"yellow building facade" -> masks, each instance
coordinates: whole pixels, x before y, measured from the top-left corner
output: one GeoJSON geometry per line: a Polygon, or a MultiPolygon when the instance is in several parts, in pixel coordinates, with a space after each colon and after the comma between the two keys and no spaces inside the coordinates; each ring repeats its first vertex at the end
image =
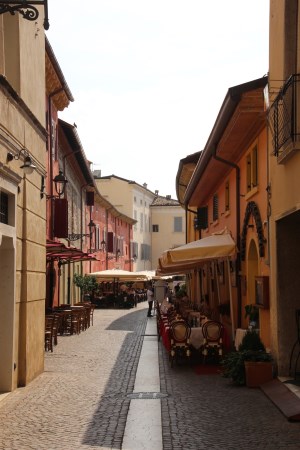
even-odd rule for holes
{"type": "Polygon", "coordinates": [[[45,173],[45,145],[46,141],[45,120],[45,41],[42,16],[33,22],[26,21],[19,15],[2,14],[0,18],[0,184],[1,206],[0,233],[0,352],[1,356],[0,375],[0,392],[9,392],[17,387],[25,385],[44,370],[44,322],[45,300],[45,264],[46,214],[45,205],[40,196],[41,180],[45,173]],[[23,166],[31,162],[36,167],[31,174],[27,174],[23,166]]]}

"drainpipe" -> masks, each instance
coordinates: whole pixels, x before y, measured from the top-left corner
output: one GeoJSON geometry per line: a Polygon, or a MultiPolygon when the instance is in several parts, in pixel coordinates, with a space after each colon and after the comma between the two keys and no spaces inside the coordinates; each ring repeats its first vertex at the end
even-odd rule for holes
{"type": "Polygon", "coordinates": [[[228,165],[236,170],[236,223],[237,245],[238,250],[237,255],[237,269],[236,273],[237,291],[238,299],[237,297],[238,307],[238,312],[237,310],[238,316],[237,327],[241,327],[242,311],[241,313],[242,305],[241,284],[240,273],[241,269],[240,246],[240,169],[238,165],[222,158],[216,155],[216,147],[212,153],[213,158],[218,161],[227,165],[228,165]]]}
{"type": "MultiPolygon", "coordinates": [[[[48,99],[48,126],[50,137],[50,148],[48,148],[49,154],[48,153],[49,159],[49,173],[51,182],[50,183],[50,218],[51,222],[50,227],[50,238],[52,241],[54,237],[53,232],[53,181],[52,183],[53,177],[53,159],[52,150],[53,146],[52,131],[52,98],[56,95],[65,89],[61,88],[56,90],[49,94],[48,99]]],[[[53,278],[51,275],[49,280],[50,302],[50,306],[53,307],[53,295],[54,285],[53,278]]],[[[52,259],[49,265],[50,267],[50,273],[53,273],[54,269],[54,263],[52,259]]],[[[59,295],[58,291],[58,305],[60,301],[59,295]]],[[[59,284],[60,277],[58,277],[58,282],[59,284]]],[[[47,138],[47,147],[49,142],[47,138]]],[[[46,207],[48,211],[48,206],[46,206],[46,207]]]]}

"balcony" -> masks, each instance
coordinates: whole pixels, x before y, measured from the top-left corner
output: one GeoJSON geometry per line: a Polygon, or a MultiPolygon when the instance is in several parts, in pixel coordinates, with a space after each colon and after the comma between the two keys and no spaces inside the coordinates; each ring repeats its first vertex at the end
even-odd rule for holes
{"type": "Polygon", "coordinates": [[[268,115],[268,121],[270,130],[272,137],[273,154],[278,158],[278,163],[284,163],[295,151],[300,150],[300,117],[298,117],[298,110],[300,106],[300,74],[295,74],[290,76],[290,77],[280,91],[270,108],[268,115]]]}

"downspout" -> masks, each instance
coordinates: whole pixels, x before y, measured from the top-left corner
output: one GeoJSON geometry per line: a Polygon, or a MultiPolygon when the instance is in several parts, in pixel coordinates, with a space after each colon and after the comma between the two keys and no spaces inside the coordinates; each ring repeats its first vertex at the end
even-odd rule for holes
{"type": "MultiPolygon", "coordinates": [[[[106,242],[106,250],[105,263],[105,267],[107,271],[108,268],[108,242],[106,242]]],[[[105,212],[106,210],[106,241],[108,241],[108,211],[106,208],[105,212]]]]}
{"type": "Polygon", "coordinates": [[[218,161],[227,165],[228,165],[236,170],[236,223],[237,245],[237,267],[236,274],[237,292],[238,314],[237,327],[239,328],[241,327],[242,313],[242,304],[241,285],[241,281],[240,274],[241,268],[240,245],[240,169],[238,165],[230,161],[224,159],[216,155],[216,147],[212,153],[213,158],[218,161]]]}
{"type": "MultiPolygon", "coordinates": [[[[49,142],[50,148],[48,148],[49,154],[49,162],[50,186],[50,222],[51,220],[50,229],[50,239],[52,240],[54,239],[53,228],[53,168],[53,160],[52,149],[53,145],[52,132],[52,98],[59,93],[65,89],[61,88],[56,90],[49,94],[48,99],[48,126],[50,137],[50,143],[47,138],[47,146],[49,142]]],[[[50,276],[49,281],[49,288],[50,294],[49,298],[51,307],[53,306],[53,302],[54,286],[53,278],[54,277],[50,276]]],[[[54,262],[51,258],[50,267],[50,273],[54,273],[54,262]]],[[[60,301],[59,295],[58,291],[58,305],[60,301]]],[[[60,280],[60,277],[58,277],[58,284],[60,280]]]]}

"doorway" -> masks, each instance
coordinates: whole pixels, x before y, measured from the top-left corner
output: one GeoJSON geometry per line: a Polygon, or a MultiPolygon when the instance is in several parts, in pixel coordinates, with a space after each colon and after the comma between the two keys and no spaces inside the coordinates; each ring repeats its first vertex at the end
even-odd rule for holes
{"type": "Polygon", "coordinates": [[[0,369],[0,393],[13,391],[14,354],[14,329],[15,307],[15,251],[13,238],[2,234],[0,230],[0,308],[1,312],[0,317],[0,355],[1,360],[0,369]]]}

